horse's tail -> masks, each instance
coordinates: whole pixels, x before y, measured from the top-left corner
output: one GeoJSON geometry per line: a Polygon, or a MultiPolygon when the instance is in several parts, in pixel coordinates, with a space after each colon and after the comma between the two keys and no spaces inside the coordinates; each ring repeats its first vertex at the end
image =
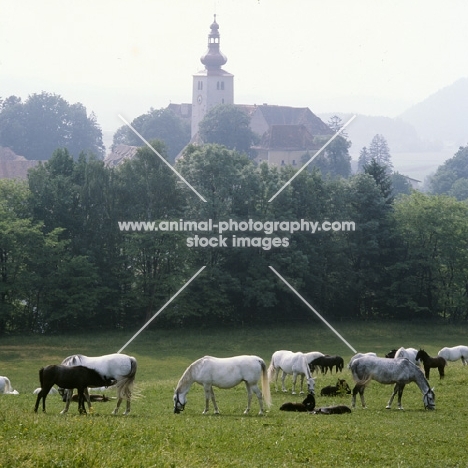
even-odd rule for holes
{"type": "Polygon", "coordinates": [[[41,389],[44,387],[43,382],[44,367],[42,367],[39,371],[39,377],[41,389]]]}
{"type": "Polygon", "coordinates": [[[129,357],[131,367],[130,372],[121,379],[116,382],[115,386],[117,390],[117,398],[122,398],[130,401],[131,397],[135,378],[137,370],[137,360],[133,357],[129,357]]]}
{"type": "Polygon", "coordinates": [[[269,367],[267,371],[266,363],[262,360],[260,360],[260,362],[262,370],[262,391],[263,399],[265,403],[268,408],[270,407],[272,403],[271,399],[270,384],[269,371],[269,367]]]}
{"type": "Polygon", "coordinates": [[[271,382],[275,377],[277,370],[275,365],[275,361],[273,356],[272,356],[270,364],[267,371],[268,380],[271,382]]]}
{"type": "Polygon", "coordinates": [[[371,382],[372,378],[371,376],[368,377],[364,379],[361,379],[355,380],[356,385],[363,387],[367,386],[370,382],[371,382]]]}

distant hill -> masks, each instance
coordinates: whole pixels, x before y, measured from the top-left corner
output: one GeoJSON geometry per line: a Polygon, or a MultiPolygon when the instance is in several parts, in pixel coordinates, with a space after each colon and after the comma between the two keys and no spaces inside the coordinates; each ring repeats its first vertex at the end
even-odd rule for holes
{"type": "MultiPolygon", "coordinates": [[[[355,120],[345,130],[352,145],[350,149],[350,153],[353,159],[357,159],[359,153],[364,146],[368,147],[373,138],[377,134],[382,134],[387,141],[391,153],[398,152],[420,152],[426,149],[425,145],[419,137],[414,127],[410,124],[398,118],[397,119],[380,116],[368,116],[358,114],[355,120]]],[[[333,115],[339,115],[344,125],[353,115],[349,114],[335,113],[337,114],[320,114],[319,116],[324,122],[328,122],[333,115]]]]}
{"type": "Polygon", "coordinates": [[[468,144],[468,76],[458,80],[451,85],[443,88],[409,109],[398,117],[404,121],[412,125],[416,130],[419,136],[424,140],[445,146],[457,147],[468,144]]]}

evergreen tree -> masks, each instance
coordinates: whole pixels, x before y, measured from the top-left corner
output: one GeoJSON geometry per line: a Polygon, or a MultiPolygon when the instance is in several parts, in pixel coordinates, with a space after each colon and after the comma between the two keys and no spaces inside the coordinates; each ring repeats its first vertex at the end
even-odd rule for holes
{"type": "Polygon", "coordinates": [[[377,134],[373,138],[369,146],[369,153],[370,159],[374,159],[378,163],[386,167],[389,172],[392,167],[391,157],[389,147],[387,142],[383,135],[377,134]]]}

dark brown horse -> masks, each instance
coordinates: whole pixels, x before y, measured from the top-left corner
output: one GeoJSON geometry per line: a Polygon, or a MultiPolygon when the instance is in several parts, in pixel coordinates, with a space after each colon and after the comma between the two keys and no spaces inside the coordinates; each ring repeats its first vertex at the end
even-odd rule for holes
{"type": "Polygon", "coordinates": [[[311,393],[309,393],[302,403],[296,402],[288,402],[283,404],[279,409],[282,411],[307,412],[310,412],[314,410],[316,404],[314,395],[311,393]]]}
{"type": "Polygon", "coordinates": [[[317,367],[320,368],[322,373],[326,374],[329,369],[331,374],[335,366],[335,372],[342,371],[344,366],[344,359],[340,356],[335,355],[331,356],[329,355],[325,355],[317,358],[310,363],[309,362],[309,367],[313,373],[317,367]]]}
{"type": "Polygon", "coordinates": [[[434,357],[429,356],[427,352],[420,348],[416,356],[416,360],[422,360],[425,371],[425,377],[429,380],[430,370],[432,368],[438,368],[440,379],[444,378],[444,369],[447,364],[447,362],[444,358],[440,356],[434,357]]]}
{"type": "Polygon", "coordinates": [[[89,386],[93,387],[110,386],[114,384],[115,380],[100,375],[96,370],[81,366],[50,365],[40,369],[39,374],[41,389],[37,397],[34,411],[37,412],[40,401],[43,398],[43,411],[46,411],[45,402],[46,398],[50,390],[55,384],[62,388],[72,390],[76,388],[78,392],[78,408],[80,413],[86,413],[84,405],[84,391],[89,386]]]}

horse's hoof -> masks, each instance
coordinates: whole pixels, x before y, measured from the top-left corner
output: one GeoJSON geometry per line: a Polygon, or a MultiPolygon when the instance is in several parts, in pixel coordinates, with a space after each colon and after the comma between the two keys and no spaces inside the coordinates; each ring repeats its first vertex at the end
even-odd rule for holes
{"type": "Polygon", "coordinates": [[[304,391],[300,391],[301,396],[303,393],[304,395],[304,391]]]}
{"type": "Polygon", "coordinates": [[[291,393],[294,395],[298,394],[294,391],[291,393]]]}
{"type": "Polygon", "coordinates": [[[387,404],[386,409],[391,409],[391,407],[392,406],[388,405],[387,404]]]}

